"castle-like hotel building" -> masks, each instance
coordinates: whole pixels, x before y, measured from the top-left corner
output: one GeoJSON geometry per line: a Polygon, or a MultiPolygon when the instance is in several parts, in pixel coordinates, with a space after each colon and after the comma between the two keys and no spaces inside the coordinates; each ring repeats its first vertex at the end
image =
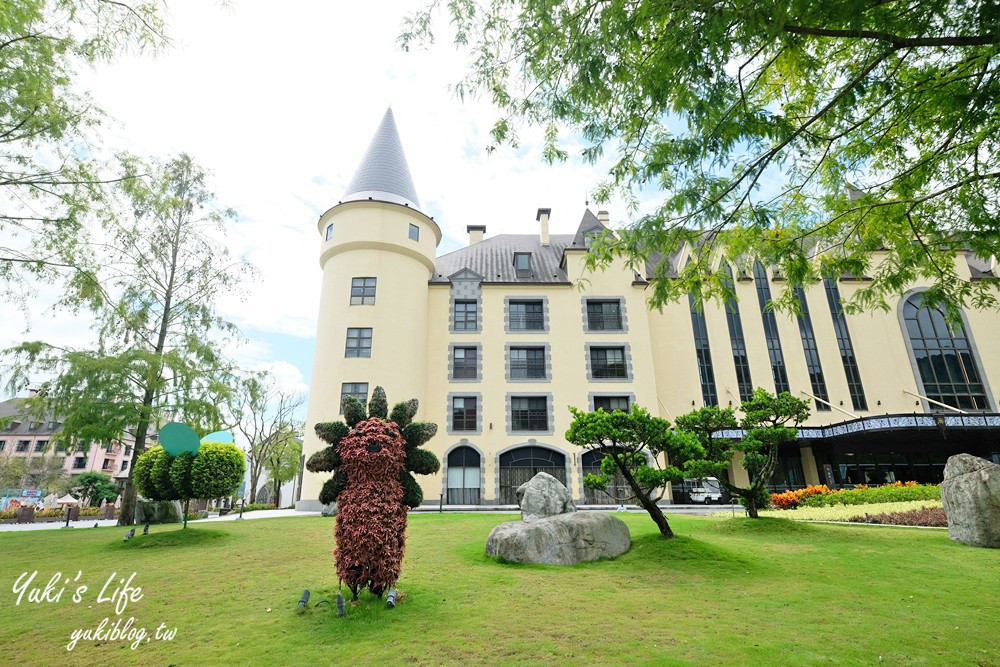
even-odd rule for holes
{"type": "MultiPolygon", "coordinates": [[[[1000,421],[992,388],[1000,383],[1000,317],[996,312],[965,310],[962,327],[949,329],[939,311],[921,305],[921,285],[913,285],[892,311],[847,315],[839,306],[860,284],[854,279],[829,280],[800,290],[801,317],[763,308],[781,277],[758,262],[742,271],[722,264],[719,271],[734,271],[737,300],[698,307],[689,299],[666,305],[661,312],[647,308],[647,278],[619,263],[602,272],[586,272],[587,236],[610,226],[607,213],[585,211],[574,234],[550,234],[550,210],[537,209],[538,234],[486,236],[485,225],[468,225],[469,246],[438,257],[441,229],[420,207],[390,109],[386,113],[342,201],[319,217],[323,279],[304,450],[306,458],[325,445],[313,433],[315,423],[339,419],[342,398],[349,394],[367,400],[375,386],[384,386],[391,404],[414,396],[420,400],[419,419],[438,423],[438,433],[427,446],[442,459],[441,474],[419,478],[427,502],[450,504],[513,504],[515,488],[542,469],[563,480],[581,502],[607,502],[607,495],[583,489],[582,476],[599,465],[599,458],[564,441],[570,417],[567,407],[624,409],[635,403],[668,420],[710,403],[736,407],[757,386],[810,399],[814,409],[796,444],[783,449],[775,489],[823,483],[833,486],[911,480],[940,481],[946,458],[956,452],[969,452],[1000,463],[1000,421]]],[[[995,259],[961,257],[961,275],[968,280],[994,280],[995,259]]],[[[315,509],[326,474],[305,473],[299,509],[315,509]]],[[[683,247],[664,260],[681,267],[687,254],[683,247]]],[[[742,467],[733,465],[731,479],[746,480],[742,467]]],[[[670,495],[676,503],[686,501],[682,487],[670,495]]]]}

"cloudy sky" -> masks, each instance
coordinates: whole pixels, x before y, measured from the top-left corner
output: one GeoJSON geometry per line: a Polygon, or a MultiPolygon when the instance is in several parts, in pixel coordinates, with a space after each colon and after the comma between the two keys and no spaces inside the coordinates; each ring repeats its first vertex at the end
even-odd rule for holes
{"type": "MultiPolygon", "coordinates": [[[[307,389],[311,370],[320,283],[318,217],[341,198],[386,108],[392,107],[423,211],[440,223],[444,234],[439,255],[466,244],[466,224],[486,224],[488,234],[534,232],[538,207],[553,208],[552,233],[575,232],[589,194],[606,171],[575,159],[550,168],[540,159],[538,135],[523,132],[521,148],[485,152],[495,112],[485,101],[459,101],[448,88],[462,77],[468,63],[442,32],[436,44],[420,52],[403,52],[396,43],[403,17],[423,0],[364,3],[298,0],[279,4],[257,0],[234,0],[226,7],[200,0],[172,0],[167,18],[172,46],[157,56],[125,57],[94,72],[81,73],[80,82],[112,119],[102,133],[103,149],[166,157],[185,151],[214,173],[213,184],[220,203],[239,211],[227,239],[234,254],[246,258],[260,269],[260,279],[248,287],[249,299],[222,303],[223,315],[237,324],[250,341],[237,352],[244,367],[271,367],[289,388],[307,389]]],[[[78,319],[45,311],[44,294],[32,305],[30,322],[23,327],[4,327],[2,346],[31,337],[80,344],[87,332],[78,319]]],[[[613,223],[621,223],[625,208],[612,202],[609,208],[613,223]]],[[[21,321],[21,315],[5,309],[0,319],[21,321]]]]}

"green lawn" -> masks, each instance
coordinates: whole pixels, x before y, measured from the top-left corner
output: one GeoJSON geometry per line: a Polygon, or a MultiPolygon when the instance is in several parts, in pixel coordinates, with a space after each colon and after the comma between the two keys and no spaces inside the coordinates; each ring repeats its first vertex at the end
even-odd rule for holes
{"type": "Polygon", "coordinates": [[[184,534],[174,527],[154,527],[152,535],[123,543],[120,528],[0,533],[0,665],[361,665],[369,667],[394,664],[683,665],[1000,665],[1000,550],[975,549],[949,541],[944,531],[796,523],[779,519],[749,520],[670,516],[678,539],[662,541],[645,514],[621,515],[633,531],[633,549],[620,559],[571,567],[502,565],[483,557],[483,544],[491,528],[515,515],[471,514],[411,515],[399,606],[392,611],[366,594],[342,619],[327,605],[297,615],[294,608],[304,587],[312,590],[311,603],[335,596],[336,580],[332,564],[333,520],[321,518],[267,519],[228,523],[193,523],[184,534]],[[73,629],[94,627],[106,617],[117,620],[111,604],[95,602],[100,588],[113,571],[127,578],[134,571],[144,598],[130,604],[121,617],[152,631],[161,623],[178,630],[173,642],[149,641],[132,651],[124,641],[80,641],[71,653],[66,650],[73,629]],[[39,571],[34,583],[42,587],[57,570],[91,587],[76,605],[69,586],[59,602],[15,605],[14,582],[23,571],[39,571]]]}

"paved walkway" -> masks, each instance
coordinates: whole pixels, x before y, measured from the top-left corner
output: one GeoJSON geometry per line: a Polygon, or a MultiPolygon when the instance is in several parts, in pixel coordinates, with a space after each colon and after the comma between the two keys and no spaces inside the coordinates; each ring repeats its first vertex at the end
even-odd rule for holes
{"type": "MultiPolygon", "coordinates": [[[[663,507],[666,514],[685,514],[702,515],[734,511],[731,505],[672,505],[663,507]]],[[[276,509],[274,510],[259,510],[248,512],[242,516],[246,520],[311,516],[320,516],[321,512],[309,511],[297,511],[293,509],[276,509]]],[[[28,524],[0,524],[0,532],[8,532],[61,529],[66,523],[62,522],[40,522],[28,524]]],[[[444,512],[466,512],[515,513],[519,510],[513,506],[446,506],[444,512]]],[[[76,529],[84,529],[98,527],[117,526],[117,520],[107,520],[83,519],[69,524],[76,529]]],[[[214,516],[204,519],[189,521],[189,523],[201,523],[231,521],[239,519],[239,513],[231,513],[224,516],[214,516]]],[[[601,506],[585,506],[580,508],[588,511],[601,511],[618,512],[618,507],[603,505],[601,506]]],[[[438,507],[425,505],[413,512],[438,513],[438,507]]],[[[627,513],[645,512],[633,506],[626,508],[627,513]]],[[[744,510],[738,506],[734,509],[738,515],[744,510]]]]}

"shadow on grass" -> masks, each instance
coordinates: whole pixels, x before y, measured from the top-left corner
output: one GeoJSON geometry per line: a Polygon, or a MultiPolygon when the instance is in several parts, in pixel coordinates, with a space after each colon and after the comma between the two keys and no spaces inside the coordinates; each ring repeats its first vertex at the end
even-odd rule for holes
{"type": "Polygon", "coordinates": [[[163,532],[154,532],[147,535],[137,534],[127,542],[113,543],[110,548],[117,549],[172,548],[200,547],[209,544],[216,544],[230,537],[230,532],[214,529],[196,529],[190,527],[186,529],[180,529],[163,532]]]}
{"type": "Polygon", "coordinates": [[[735,535],[768,536],[815,534],[819,530],[813,525],[782,518],[764,517],[754,519],[746,517],[737,517],[716,522],[708,526],[706,530],[717,533],[735,535]]]}

